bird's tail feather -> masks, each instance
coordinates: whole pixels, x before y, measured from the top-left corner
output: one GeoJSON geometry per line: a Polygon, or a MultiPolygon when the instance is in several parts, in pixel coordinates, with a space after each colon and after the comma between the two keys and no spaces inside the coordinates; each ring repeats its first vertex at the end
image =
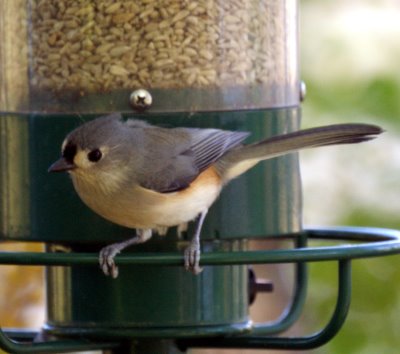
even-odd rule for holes
{"type": "Polygon", "coordinates": [[[240,175],[259,162],[259,161],[269,159],[302,149],[323,146],[359,143],[373,139],[384,131],[379,127],[374,125],[364,124],[337,124],[321,127],[311,128],[272,137],[262,141],[248,145],[244,145],[230,151],[220,158],[216,166],[222,178],[227,181],[240,175]]]}

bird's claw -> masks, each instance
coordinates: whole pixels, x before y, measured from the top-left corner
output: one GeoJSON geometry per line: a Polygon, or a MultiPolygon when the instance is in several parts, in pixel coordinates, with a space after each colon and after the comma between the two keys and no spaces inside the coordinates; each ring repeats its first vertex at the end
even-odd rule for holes
{"type": "Polygon", "coordinates": [[[191,272],[196,275],[202,272],[204,270],[199,265],[201,251],[200,253],[200,245],[197,243],[192,243],[185,249],[184,254],[184,265],[186,270],[191,272]]]}
{"type": "Polygon", "coordinates": [[[114,247],[114,245],[110,245],[105,247],[100,251],[99,256],[99,261],[100,267],[106,276],[110,276],[114,279],[118,277],[118,268],[115,263],[114,258],[121,251],[117,248],[119,247],[114,247]]]}

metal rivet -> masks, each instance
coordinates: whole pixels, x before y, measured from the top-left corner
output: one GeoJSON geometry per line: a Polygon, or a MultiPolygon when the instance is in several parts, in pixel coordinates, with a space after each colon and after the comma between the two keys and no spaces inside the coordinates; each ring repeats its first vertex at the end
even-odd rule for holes
{"type": "Polygon", "coordinates": [[[304,81],[301,81],[300,84],[300,100],[301,102],[305,100],[306,95],[307,91],[306,85],[304,81]]]}
{"type": "Polygon", "coordinates": [[[133,108],[138,110],[142,110],[146,109],[150,107],[152,103],[152,97],[150,93],[147,90],[143,89],[140,89],[133,91],[130,96],[130,102],[133,108]]]}
{"type": "Polygon", "coordinates": [[[271,281],[263,279],[257,278],[255,273],[253,269],[250,267],[248,267],[248,278],[249,284],[248,282],[249,290],[249,304],[251,305],[255,300],[257,293],[262,292],[272,292],[274,289],[273,283],[271,281]]]}

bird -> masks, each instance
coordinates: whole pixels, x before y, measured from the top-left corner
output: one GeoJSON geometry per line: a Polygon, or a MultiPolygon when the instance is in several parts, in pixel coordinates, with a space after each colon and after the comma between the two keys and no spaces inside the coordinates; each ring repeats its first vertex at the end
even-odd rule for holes
{"type": "Polygon", "coordinates": [[[251,134],[244,131],[233,131],[210,128],[178,127],[167,128],[154,125],[142,120],[132,118],[124,119],[120,113],[113,113],[87,121],[70,132],[65,138],[61,147],[61,157],[49,167],[48,172],[69,172],[75,190],[83,202],[96,213],[113,223],[136,230],[135,236],[126,240],[106,246],[99,251],[99,263],[104,274],[113,278],[118,277],[118,268],[113,258],[128,246],[147,242],[155,231],[164,236],[169,227],[177,227],[179,231],[185,230],[188,223],[196,220],[194,234],[184,253],[184,268],[194,274],[201,274],[200,259],[200,237],[202,226],[208,211],[226,184],[262,161],[307,148],[341,144],[361,143],[375,138],[384,131],[377,125],[358,123],[335,124],[300,130],[270,137],[258,142],[245,144],[244,140],[251,134]]]}

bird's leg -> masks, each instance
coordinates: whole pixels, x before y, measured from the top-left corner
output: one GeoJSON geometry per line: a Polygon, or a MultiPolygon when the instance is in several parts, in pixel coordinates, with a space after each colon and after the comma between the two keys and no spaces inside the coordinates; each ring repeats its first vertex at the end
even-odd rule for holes
{"type": "Polygon", "coordinates": [[[197,223],[195,233],[191,241],[189,246],[185,249],[184,254],[184,261],[185,269],[192,272],[194,274],[199,274],[203,269],[199,266],[200,256],[200,235],[203,223],[207,213],[207,210],[200,213],[197,223]]]}
{"type": "Polygon", "coordinates": [[[122,242],[112,244],[102,248],[99,254],[99,263],[101,268],[105,275],[111,275],[112,278],[118,278],[118,268],[114,261],[115,256],[119,253],[124,249],[131,245],[143,243],[150,239],[152,235],[152,229],[137,229],[135,237],[122,242]]]}

